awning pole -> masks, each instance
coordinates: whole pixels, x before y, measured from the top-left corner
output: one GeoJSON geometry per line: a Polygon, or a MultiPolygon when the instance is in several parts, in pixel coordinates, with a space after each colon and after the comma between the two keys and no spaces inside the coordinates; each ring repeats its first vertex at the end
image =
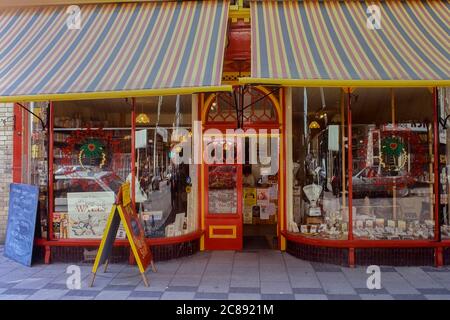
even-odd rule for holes
{"type": "Polygon", "coordinates": [[[348,175],[349,179],[348,188],[348,206],[349,220],[348,233],[349,231],[348,238],[349,240],[353,240],[353,227],[352,196],[353,198],[352,191],[353,163],[352,146],[352,123],[351,100],[351,88],[347,88],[348,92],[347,105],[348,129],[348,175]]]}

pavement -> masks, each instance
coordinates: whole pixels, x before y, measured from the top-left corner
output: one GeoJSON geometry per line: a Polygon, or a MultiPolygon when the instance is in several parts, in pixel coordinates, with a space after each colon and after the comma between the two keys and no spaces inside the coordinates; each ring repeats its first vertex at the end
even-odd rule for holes
{"type": "Polygon", "coordinates": [[[3,256],[3,247],[0,247],[0,300],[114,300],[168,300],[218,299],[223,300],[322,300],[344,299],[425,300],[450,300],[450,267],[437,268],[431,267],[397,267],[381,266],[381,289],[368,289],[366,285],[368,276],[366,267],[349,268],[301,260],[283,252],[271,250],[234,252],[228,251],[200,252],[192,256],[156,263],[158,270],[155,274],[149,269],[146,273],[151,285],[146,288],[136,266],[125,264],[110,264],[106,273],[100,268],[93,287],[88,286],[91,276],[92,264],[84,263],[76,264],[80,269],[81,289],[68,289],[66,282],[71,275],[65,271],[72,264],[54,263],[49,265],[36,264],[31,267],[25,267],[8,259],[3,256]]]}

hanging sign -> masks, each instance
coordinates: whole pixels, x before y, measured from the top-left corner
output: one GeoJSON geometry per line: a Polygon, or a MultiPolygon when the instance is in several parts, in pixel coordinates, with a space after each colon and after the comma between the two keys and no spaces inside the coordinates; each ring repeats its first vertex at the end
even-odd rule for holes
{"type": "Polygon", "coordinates": [[[4,256],[9,258],[26,266],[31,266],[34,236],[39,193],[38,187],[24,184],[11,184],[10,187],[9,204],[8,219],[4,251],[4,256]]]}
{"type": "Polygon", "coordinates": [[[118,200],[112,207],[98,252],[94,264],[92,271],[93,275],[90,285],[92,287],[99,266],[105,263],[105,272],[108,265],[109,259],[112,252],[113,245],[121,221],[124,228],[131,248],[144,282],[145,286],[148,286],[148,281],[145,272],[150,264],[154,272],[156,272],[150,247],[146,243],[144,229],[135,210],[131,207],[130,188],[130,184],[126,183],[122,185],[119,193],[118,200]]]}

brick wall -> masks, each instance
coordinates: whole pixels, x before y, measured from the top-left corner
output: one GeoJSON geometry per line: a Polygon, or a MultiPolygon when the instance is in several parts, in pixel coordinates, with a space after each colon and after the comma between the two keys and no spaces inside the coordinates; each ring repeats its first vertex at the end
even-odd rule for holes
{"type": "Polygon", "coordinates": [[[12,181],[12,165],[13,143],[13,104],[8,104],[0,103],[0,244],[4,243],[5,237],[8,208],[9,185],[12,181]]]}

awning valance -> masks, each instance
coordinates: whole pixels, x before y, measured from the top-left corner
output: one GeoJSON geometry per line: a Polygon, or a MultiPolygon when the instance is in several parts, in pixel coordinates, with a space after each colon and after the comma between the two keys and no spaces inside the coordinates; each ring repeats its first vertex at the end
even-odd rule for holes
{"type": "Polygon", "coordinates": [[[29,8],[14,8],[0,10],[0,101],[89,99],[107,97],[121,97],[229,90],[229,86],[221,86],[221,80],[229,1],[200,1],[135,3],[80,5],[81,29],[69,29],[66,23],[69,16],[66,6],[48,6],[29,8]]]}
{"type": "Polygon", "coordinates": [[[251,78],[240,79],[242,83],[279,84],[297,86],[450,86],[450,3],[446,1],[352,1],[306,1],[256,1],[251,3],[252,43],[252,63],[251,78]],[[374,15],[368,10],[370,5],[377,5],[380,13],[381,29],[367,27],[367,20],[374,15]]]}

